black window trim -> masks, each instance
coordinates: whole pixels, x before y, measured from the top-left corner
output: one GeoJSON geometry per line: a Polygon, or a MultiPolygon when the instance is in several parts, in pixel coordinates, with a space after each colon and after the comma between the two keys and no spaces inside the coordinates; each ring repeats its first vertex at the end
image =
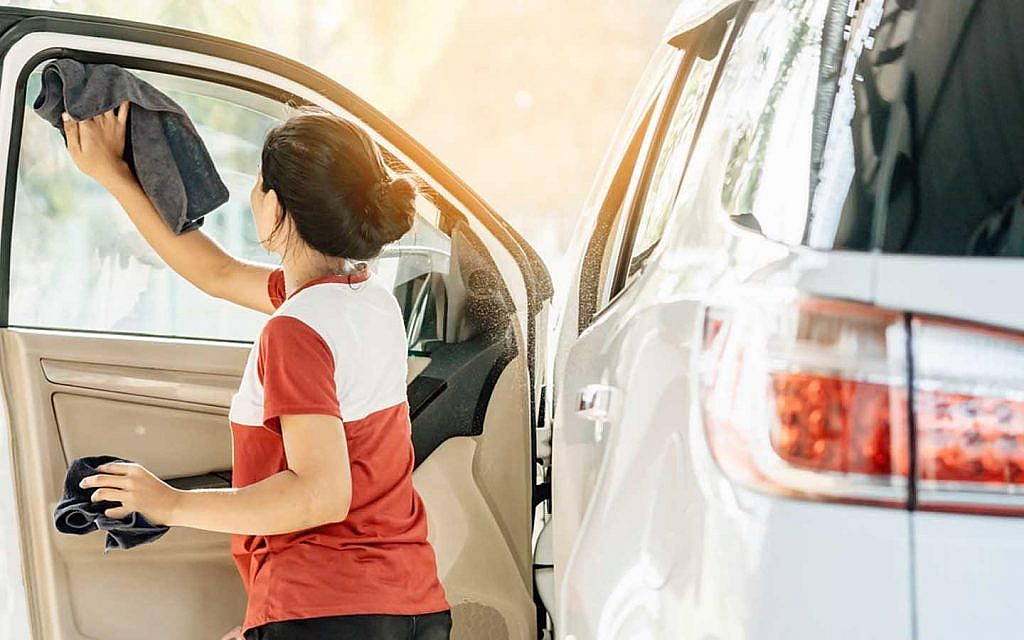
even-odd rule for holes
{"type": "Polygon", "coordinates": [[[652,94],[644,104],[642,117],[630,134],[628,143],[617,161],[617,166],[599,206],[596,221],[585,251],[580,271],[577,306],[577,334],[582,333],[599,313],[602,293],[601,282],[601,268],[606,250],[621,209],[628,194],[630,185],[658,102],[664,90],[665,82],[663,78],[652,90],[652,94]]]}
{"type": "Polygon", "coordinates": [[[630,282],[629,276],[642,268],[659,243],[660,238],[637,255],[638,261],[633,260],[632,251],[651,180],[667,130],[674,116],[678,101],[696,59],[702,52],[705,38],[722,37],[716,30],[733,19],[734,24],[717,59],[716,67],[702,106],[677,187],[677,192],[688,171],[691,159],[705,122],[725,65],[734,42],[753,4],[750,0],[743,0],[728,7],[698,26],[673,38],[672,45],[686,50],[686,57],[680,67],[671,89],[671,94],[659,116],[655,136],[644,162],[637,195],[630,206],[622,241],[615,259],[615,271],[606,308],[610,307],[630,282]]]}
{"type": "Polygon", "coordinates": [[[607,307],[625,287],[629,258],[635,238],[657,161],[669,126],[683,88],[692,70],[699,44],[697,40],[703,32],[703,25],[686,34],[686,39],[677,46],[684,49],[684,56],[668,89],[668,93],[654,126],[652,138],[645,157],[641,158],[642,166],[635,195],[626,212],[623,233],[612,262],[614,266],[607,307]]]}

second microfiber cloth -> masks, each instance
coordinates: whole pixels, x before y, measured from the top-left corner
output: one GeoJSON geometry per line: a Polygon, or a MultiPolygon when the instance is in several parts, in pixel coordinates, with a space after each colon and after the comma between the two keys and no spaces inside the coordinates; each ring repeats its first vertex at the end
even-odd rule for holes
{"type": "Polygon", "coordinates": [[[78,485],[84,477],[98,473],[96,467],[109,462],[132,462],[125,459],[107,455],[76,458],[70,464],[65,477],[63,494],[54,512],[55,526],[61,533],[82,534],[97,530],[105,530],[107,534],[105,542],[104,554],[113,548],[127,549],[157,539],[169,530],[169,526],[153,524],[137,511],[122,519],[112,519],[103,514],[105,510],[120,506],[119,502],[103,500],[92,502],[91,497],[96,488],[83,488],[78,485]]]}
{"type": "Polygon", "coordinates": [[[124,100],[131,101],[125,145],[125,157],[146,193],[173,232],[178,234],[200,227],[203,222],[203,216],[228,200],[229,192],[216,170],[204,143],[185,111],[168,96],[140,78],[116,65],[81,63],[71,58],[56,58],[43,68],[41,89],[33,104],[35,112],[59,130],[66,141],[61,115],[65,110],[76,120],[84,120],[115,108],[124,100]]]}

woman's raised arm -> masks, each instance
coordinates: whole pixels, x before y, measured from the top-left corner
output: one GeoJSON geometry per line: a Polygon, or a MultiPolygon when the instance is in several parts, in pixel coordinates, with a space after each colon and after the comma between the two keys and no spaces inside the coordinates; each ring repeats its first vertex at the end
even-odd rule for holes
{"type": "Polygon", "coordinates": [[[104,186],[118,201],[140,233],[162,259],[175,271],[208,294],[269,314],[274,310],[267,291],[267,278],[274,267],[236,259],[229,254],[214,240],[198,229],[176,235],[165,223],[123,159],[126,121],[130,102],[124,101],[119,107],[82,121],[75,121],[65,114],[63,122],[70,156],[78,168],[104,186]]]}

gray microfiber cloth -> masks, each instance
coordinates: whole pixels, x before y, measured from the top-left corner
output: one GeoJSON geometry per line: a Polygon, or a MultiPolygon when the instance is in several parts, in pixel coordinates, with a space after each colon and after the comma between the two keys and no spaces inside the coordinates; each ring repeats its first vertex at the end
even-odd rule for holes
{"type": "Polygon", "coordinates": [[[81,63],[71,58],[56,58],[43,68],[41,89],[33,104],[33,111],[60,131],[66,143],[61,115],[65,110],[75,120],[87,119],[117,107],[124,99],[130,102],[125,145],[125,158],[144,190],[172,231],[177,234],[201,227],[203,216],[228,200],[228,189],[217,172],[205,145],[188,116],[180,106],[161,91],[117,65],[81,63]]]}
{"type": "Polygon", "coordinates": [[[126,518],[112,519],[103,514],[105,510],[121,506],[120,502],[107,500],[91,501],[91,497],[96,488],[83,488],[78,485],[84,477],[98,473],[96,467],[109,462],[132,462],[122,458],[106,455],[77,458],[72,461],[66,473],[62,497],[54,512],[55,526],[59,532],[79,535],[103,529],[108,533],[105,540],[104,555],[114,548],[125,549],[156,540],[170,529],[167,525],[155,525],[138,512],[131,512],[126,518]]]}

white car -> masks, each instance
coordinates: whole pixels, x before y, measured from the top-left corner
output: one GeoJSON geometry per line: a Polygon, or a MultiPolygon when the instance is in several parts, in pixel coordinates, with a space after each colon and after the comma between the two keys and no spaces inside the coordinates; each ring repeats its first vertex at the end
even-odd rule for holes
{"type": "Polygon", "coordinates": [[[982,638],[1016,636],[1020,627],[1013,587],[1024,568],[1024,301],[1017,292],[1024,275],[1024,3],[1009,0],[760,0],[753,2],[684,2],[644,76],[574,237],[578,244],[557,340],[553,458],[554,619],[559,638],[982,638]]]}
{"type": "Polygon", "coordinates": [[[390,279],[406,316],[417,487],[427,504],[430,532],[459,638],[934,638],[1015,634],[1014,592],[1024,540],[1020,486],[1024,460],[1024,305],[1012,293],[1024,274],[1024,210],[1019,200],[1024,174],[1024,57],[1012,39],[1024,22],[1024,8],[1012,0],[768,0],[729,2],[694,0],[682,4],[645,73],[584,209],[552,336],[548,335],[552,288],[546,269],[529,245],[457,177],[386,118],[333,81],[298,63],[247,45],[182,30],[87,16],[0,7],[0,173],[0,377],[4,386],[0,468],[0,638],[172,640],[215,637],[241,620],[245,599],[224,534],[177,527],[150,544],[104,555],[101,535],[60,535],[52,520],[68,461],[108,453],[137,461],[178,487],[229,486],[231,459],[227,406],[264,317],[197,290],[162,265],[101,187],[73,170],[59,133],[31,111],[46,61],[62,56],[126,66],[183,104],[198,128],[231,192],[231,201],[209,216],[203,228],[238,257],[269,263],[257,244],[247,205],[263,133],[299,103],[313,102],[366,123],[393,161],[422,177],[424,193],[414,231],[386,251],[373,268],[390,279]]]}

